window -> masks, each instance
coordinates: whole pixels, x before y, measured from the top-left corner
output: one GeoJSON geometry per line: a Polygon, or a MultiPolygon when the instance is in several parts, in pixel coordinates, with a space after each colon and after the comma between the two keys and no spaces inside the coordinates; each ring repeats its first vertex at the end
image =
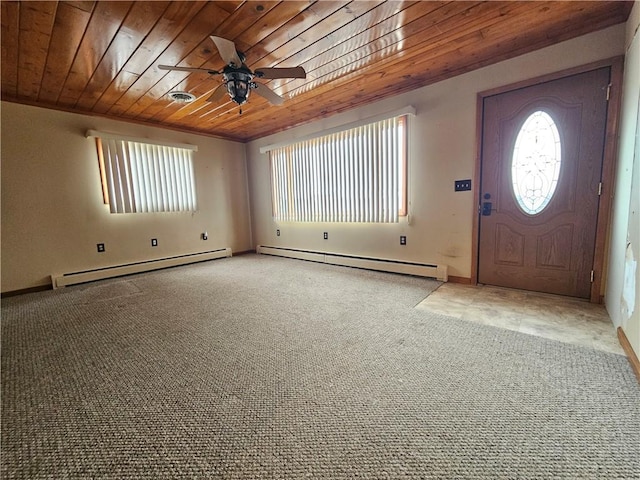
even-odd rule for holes
{"type": "Polygon", "coordinates": [[[89,130],[87,136],[96,137],[103,190],[104,203],[110,206],[111,213],[173,212],[182,211],[196,211],[196,203],[195,184],[193,166],[193,153],[197,147],[185,145],[164,145],[109,135],[89,130]]]}
{"type": "Polygon", "coordinates": [[[555,123],[551,116],[543,111],[536,111],[529,116],[522,126],[517,136],[512,157],[512,185],[514,194],[519,206],[526,214],[533,215],[540,213],[547,207],[555,192],[558,183],[562,161],[560,135],[555,123]]]}
{"type": "Polygon", "coordinates": [[[299,222],[366,222],[389,223],[398,222],[400,216],[406,215],[407,147],[407,116],[403,115],[270,150],[273,213],[276,220],[299,222]]]}

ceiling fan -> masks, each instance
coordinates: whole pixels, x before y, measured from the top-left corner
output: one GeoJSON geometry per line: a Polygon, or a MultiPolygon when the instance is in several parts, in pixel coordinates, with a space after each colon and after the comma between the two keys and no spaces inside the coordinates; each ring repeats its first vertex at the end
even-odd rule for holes
{"type": "Polygon", "coordinates": [[[232,100],[239,105],[243,105],[248,100],[251,90],[255,90],[256,93],[275,105],[283,104],[284,99],[265,85],[254,81],[254,78],[274,79],[289,78],[306,78],[306,73],[303,67],[283,68],[260,68],[254,72],[245,65],[246,56],[236,49],[234,42],[217,36],[210,36],[226,64],[224,68],[220,71],[205,68],[158,65],[158,69],[194,72],[205,72],[211,75],[222,75],[223,81],[213,92],[207,101],[212,102],[220,101],[226,91],[232,100]]]}

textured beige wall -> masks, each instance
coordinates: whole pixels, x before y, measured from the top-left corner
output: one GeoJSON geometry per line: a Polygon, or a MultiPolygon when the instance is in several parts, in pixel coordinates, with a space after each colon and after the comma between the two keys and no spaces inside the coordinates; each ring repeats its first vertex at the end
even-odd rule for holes
{"type": "Polygon", "coordinates": [[[479,92],[550,73],[623,54],[625,28],[622,24],[500,63],[432,85],[250,143],[247,151],[254,245],[281,246],[449,265],[449,275],[471,277],[472,225],[476,201],[470,192],[453,192],[454,180],[473,178],[476,159],[476,100],[479,92]],[[401,108],[413,104],[418,114],[410,119],[409,178],[410,223],[404,220],[397,224],[375,225],[275,223],[271,211],[268,154],[260,154],[260,147],[288,141],[362,119],[401,108]],[[399,246],[399,235],[407,235],[407,246],[399,246]],[[322,231],[329,231],[329,241],[322,240],[322,231]],[[275,236],[279,227],[282,236],[275,236]]]}
{"type": "Polygon", "coordinates": [[[615,325],[622,327],[636,354],[640,358],[640,186],[640,91],[640,1],[635,3],[627,24],[625,67],[620,125],[617,174],[613,205],[610,247],[611,255],[609,263],[608,282],[605,299],[607,309],[615,325]]]}
{"type": "Polygon", "coordinates": [[[2,102],[1,107],[1,226],[1,276],[3,292],[49,284],[51,274],[70,272],[230,247],[236,252],[251,249],[245,154],[244,144],[86,116],[2,102]],[[198,209],[196,213],[109,214],[108,206],[103,205],[95,141],[84,137],[87,128],[122,134],[197,145],[198,149],[194,156],[198,209]],[[96,243],[105,243],[106,252],[99,254],[96,250],[96,243]],[[151,249],[150,238],[158,238],[159,246],[151,249]],[[199,237],[206,229],[210,238],[205,242],[199,237]]]}

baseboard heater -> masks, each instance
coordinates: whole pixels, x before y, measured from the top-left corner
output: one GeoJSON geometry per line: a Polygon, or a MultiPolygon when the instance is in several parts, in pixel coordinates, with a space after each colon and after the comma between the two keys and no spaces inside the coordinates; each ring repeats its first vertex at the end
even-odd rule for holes
{"type": "Polygon", "coordinates": [[[447,265],[436,265],[415,263],[389,259],[365,257],[296,249],[265,246],[258,246],[256,252],[260,254],[272,255],[330,264],[374,270],[435,278],[444,282],[448,281],[448,269],[447,265]]]}
{"type": "Polygon", "coordinates": [[[231,247],[217,250],[199,253],[183,255],[121,265],[113,266],[90,270],[56,275],[51,275],[52,285],[54,289],[77,284],[148,271],[205,261],[232,256],[232,252],[231,247]]]}

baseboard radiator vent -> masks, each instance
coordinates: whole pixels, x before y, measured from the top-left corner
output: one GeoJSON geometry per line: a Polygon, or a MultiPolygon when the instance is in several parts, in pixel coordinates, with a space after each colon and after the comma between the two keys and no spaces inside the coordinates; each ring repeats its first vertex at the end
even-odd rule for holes
{"type": "Polygon", "coordinates": [[[54,289],[67,286],[99,280],[120,276],[166,268],[194,263],[232,256],[232,252],[231,247],[217,250],[193,254],[183,255],[121,265],[106,267],[98,269],[55,275],[51,275],[52,285],[54,289]]]}
{"type": "Polygon", "coordinates": [[[256,252],[260,254],[273,255],[330,264],[396,273],[406,274],[434,278],[444,282],[448,281],[448,269],[447,265],[438,265],[424,264],[387,259],[355,256],[331,253],[286,248],[265,246],[258,246],[256,252]]]}

